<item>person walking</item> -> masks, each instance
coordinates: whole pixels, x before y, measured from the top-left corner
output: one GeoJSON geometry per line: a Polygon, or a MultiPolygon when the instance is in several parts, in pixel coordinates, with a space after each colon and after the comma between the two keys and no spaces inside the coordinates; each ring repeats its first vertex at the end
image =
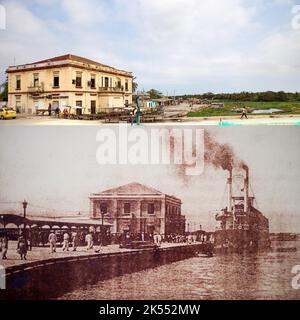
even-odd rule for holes
{"type": "Polygon", "coordinates": [[[136,108],[134,108],[131,114],[131,125],[133,126],[135,120],[136,112],[136,108]]]}
{"type": "Polygon", "coordinates": [[[18,239],[17,248],[17,252],[20,254],[21,260],[26,260],[26,257],[28,249],[28,243],[26,238],[24,234],[22,233],[18,239]]]}
{"type": "Polygon", "coordinates": [[[68,110],[65,108],[63,111],[64,120],[65,119],[69,118],[68,117],[68,110]]]}
{"type": "Polygon", "coordinates": [[[75,230],[75,232],[72,232],[71,238],[72,242],[72,245],[73,251],[76,251],[77,249],[79,237],[78,238],[78,234],[75,230]]]}
{"type": "Polygon", "coordinates": [[[50,117],[51,115],[52,107],[51,103],[49,103],[48,109],[48,113],[50,117]]]}
{"type": "Polygon", "coordinates": [[[27,236],[28,246],[28,250],[31,251],[32,251],[32,234],[30,230],[28,230],[27,236]]]}
{"type": "Polygon", "coordinates": [[[63,236],[63,245],[62,250],[65,251],[69,251],[69,238],[70,238],[68,233],[66,231],[63,236]]]}
{"type": "Polygon", "coordinates": [[[244,107],[243,106],[241,119],[243,119],[245,117],[247,119],[248,119],[247,114],[247,109],[244,107]]]}
{"type": "Polygon", "coordinates": [[[55,110],[55,115],[58,119],[60,115],[60,110],[58,106],[55,110]]]}
{"type": "Polygon", "coordinates": [[[6,256],[8,249],[8,238],[6,233],[5,231],[0,240],[0,252],[2,252],[2,259],[5,260],[7,259],[7,256],[6,256]]]}
{"type": "Polygon", "coordinates": [[[93,238],[91,233],[88,233],[85,238],[85,240],[87,244],[87,248],[85,249],[90,250],[93,248],[93,238]]]}
{"type": "Polygon", "coordinates": [[[48,242],[49,240],[50,248],[50,253],[56,252],[56,247],[57,239],[56,235],[52,230],[49,235],[48,242]]]}

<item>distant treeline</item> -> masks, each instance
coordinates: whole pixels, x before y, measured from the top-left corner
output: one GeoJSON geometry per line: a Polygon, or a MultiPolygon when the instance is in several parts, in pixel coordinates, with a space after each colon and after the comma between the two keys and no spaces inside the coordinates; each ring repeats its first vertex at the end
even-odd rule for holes
{"type": "Polygon", "coordinates": [[[234,101],[253,101],[262,102],[285,101],[300,101],[300,92],[292,93],[281,91],[277,92],[269,91],[264,92],[252,92],[230,93],[222,93],[216,94],[212,93],[208,93],[193,95],[187,95],[181,96],[178,98],[188,99],[193,98],[207,100],[211,100],[234,101]]]}

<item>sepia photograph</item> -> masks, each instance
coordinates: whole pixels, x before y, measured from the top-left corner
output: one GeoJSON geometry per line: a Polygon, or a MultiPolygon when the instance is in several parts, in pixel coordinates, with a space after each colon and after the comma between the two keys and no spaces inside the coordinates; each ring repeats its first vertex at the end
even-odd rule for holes
{"type": "Polygon", "coordinates": [[[0,199],[1,217],[2,264],[6,272],[6,290],[0,293],[2,298],[98,300],[108,299],[161,299],[300,299],[297,288],[297,263],[299,263],[300,217],[299,189],[300,137],[298,127],[282,127],[276,130],[270,127],[212,128],[185,125],[134,127],[123,125],[112,125],[101,128],[91,127],[46,127],[42,130],[35,126],[5,126],[0,129],[2,145],[0,160],[1,195],[0,199]],[[126,150],[126,157],[120,150],[126,150]]]}

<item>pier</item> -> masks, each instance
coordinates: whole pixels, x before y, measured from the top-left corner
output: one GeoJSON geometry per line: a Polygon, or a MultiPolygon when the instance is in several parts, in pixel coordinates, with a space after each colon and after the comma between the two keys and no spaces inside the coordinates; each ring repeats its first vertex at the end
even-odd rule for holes
{"type": "Polygon", "coordinates": [[[35,248],[28,252],[28,260],[24,261],[17,259],[17,253],[12,250],[8,256],[9,260],[1,261],[2,265],[6,268],[6,290],[0,291],[0,299],[55,299],[63,294],[78,288],[95,284],[100,281],[126,274],[135,272],[186,259],[193,257],[204,250],[204,245],[200,243],[186,244],[173,244],[165,243],[160,248],[139,250],[127,249],[122,249],[115,245],[111,245],[106,247],[102,247],[99,253],[93,251],[87,252],[85,248],[81,247],[74,252],[62,252],[60,248],[58,252],[50,255],[48,248],[35,248]]]}

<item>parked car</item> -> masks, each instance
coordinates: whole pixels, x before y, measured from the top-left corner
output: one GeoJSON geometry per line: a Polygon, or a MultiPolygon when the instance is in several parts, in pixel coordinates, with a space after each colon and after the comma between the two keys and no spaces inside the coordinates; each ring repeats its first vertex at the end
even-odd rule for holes
{"type": "Polygon", "coordinates": [[[16,112],[13,108],[3,107],[1,108],[0,109],[0,118],[1,120],[8,119],[16,119],[16,112]]]}

